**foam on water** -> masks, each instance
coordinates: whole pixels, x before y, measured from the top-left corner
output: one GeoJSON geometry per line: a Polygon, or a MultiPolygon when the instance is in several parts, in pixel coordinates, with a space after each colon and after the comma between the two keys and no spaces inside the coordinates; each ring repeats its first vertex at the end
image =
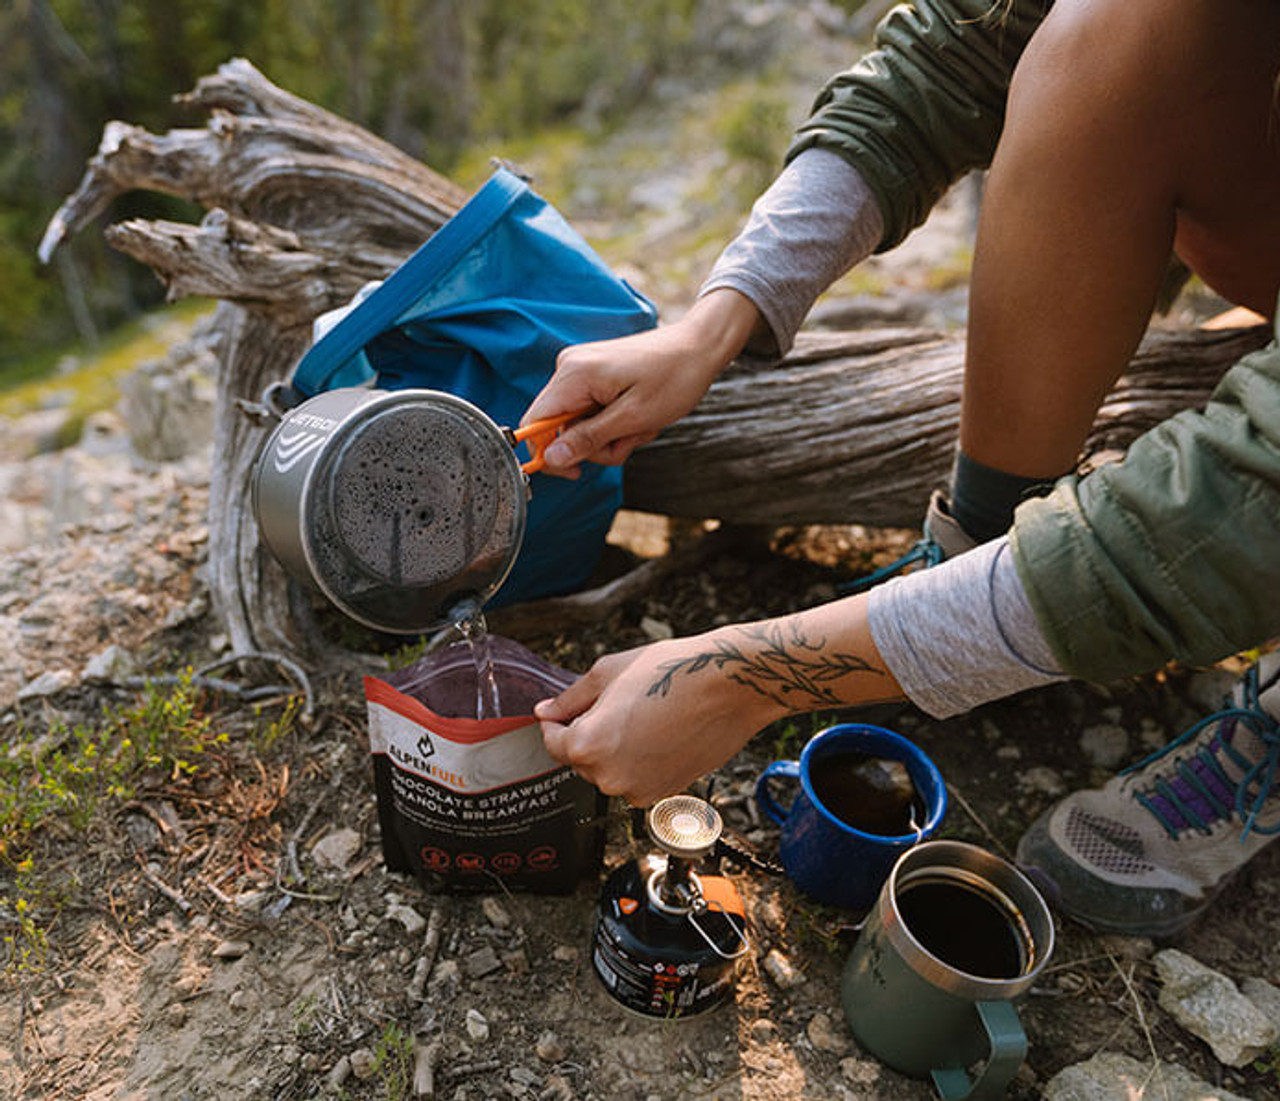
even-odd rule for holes
{"type": "Polygon", "coordinates": [[[523,531],[523,482],[506,440],[454,409],[408,403],[381,411],[354,426],[349,435],[317,464],[308,512],[311,551],[316,571],[335,601],[389,630],[419,631],[444,621],[451,605],[468,592],[488,595],[510,561],[523,531]]]}

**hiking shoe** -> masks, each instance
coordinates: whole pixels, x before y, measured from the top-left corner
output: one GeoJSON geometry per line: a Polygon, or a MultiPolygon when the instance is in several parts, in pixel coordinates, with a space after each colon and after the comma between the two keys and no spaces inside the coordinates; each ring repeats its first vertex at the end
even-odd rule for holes
{"type": "Polygon", "coordinates": [[[1280,835],[1280,721],[1280,654],[1272,654],[1251,668],[1221,710],[1197,723],[1167,747],[1119,774],[1099,790],[1073,793],[1037,820],[1018,843],[1017,861],[1046,891],[1059,910],[1102,932],[1166,938],[1185,928],[1206,908],[1231,875],[1280,835]]]}
{"type": "Polygon", "coordinates": [[[904,555],[893,562],[862,577],[840,586],[841,594],[850,594],[864,591],[917,565],[921,568],[929,568],[979,545],[961,526],[950,513],[946,496],[936,489],[930,498],[923,527],[923,537],[904,555]]]}

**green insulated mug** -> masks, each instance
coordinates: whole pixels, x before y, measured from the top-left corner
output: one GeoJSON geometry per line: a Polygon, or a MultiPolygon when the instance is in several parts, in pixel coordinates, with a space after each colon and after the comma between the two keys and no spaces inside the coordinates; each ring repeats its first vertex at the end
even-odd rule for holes
{"type": "Polygon", "coordinates": [[[999,1097],[1018,1070],[1026,1054],[1026,1037],[1013,1002],[1031,987],[1052,953],[1054,932],[1047,904],[1029,880],[1011,864],[974,845],[946,840],[923,842],[899,857],[842,972],[841,997],[848,1024],[862,1048],[905,1075],[931,1077],[944,1101],[999,1097]],[[975,1077],[972,1067],[984,1063],[975,1077]]]}

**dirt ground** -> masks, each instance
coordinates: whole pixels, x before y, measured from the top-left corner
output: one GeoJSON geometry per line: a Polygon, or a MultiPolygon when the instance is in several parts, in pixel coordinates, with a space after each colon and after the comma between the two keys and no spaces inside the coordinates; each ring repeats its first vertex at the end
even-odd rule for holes
{"type": "MultiPolygon", "coordinates": [[[[838,994],[840,970],[856,935],[849,916],[811,904],[784,879],[725,865],[747,903],[753,947],[740,969],[731,1003],[705,1016],[674,1022],[645,1019],[614,1004],[594,975],[588,946],[603,873],[586,877],[569,897],[434,895],[382,866],[361,691],[350,674],[321,681],[316,719],[266,744],[261,734],[282,707],[269,700],[253,711],[212,695],[204,703],[230,738],[191,779],[160,776],[82,831],[60,828],[42,838],[37,857],[63,888],[42,968],[8,975],[0,1008],[0,1095],[17,1098],[261,1099],[410,1097],[414,1047],[436,1046],[435,1097],[453,1098],[927,1099],[928,1084],[899,1076],[859,1051],[844,1029],[838,994]],[[312,846],[344,826],[360,838],[336,871],[323,868],[312,846]],[[761,965],[768,953],[781,953],[800,981],[782,988],[761,965]],[[414,997],[414,970],[434,936],[434,966],[414,997]],[[296,858],[301,882],[283,874],[296,858]]],[[[714,794],[732,838],[766,856],[776,855],[777,831],[745,799],[766,762],[795,754],[812,731],[842,718],[879,722],[908,734],[939,762],[953,795],[944,833],[1008,854],[1025,826],[1062,791],[1104,778],[1080,749],[1080,732],[1104,722],[1159,740],[1176,733],[1194,712],[1186,673],[1103,689],[1069,685],[1031,693],[949,722],[931,722],[908,706],[826,715],[763,732],[717,775],[714,794]]],[[[1224,1068],[1156,1005],[1150,942],[1099,937],[1061,921],[1056,954],[1022,1009],[1031,1050],[1010,1097],[1033,1099],[1060,1068],[1104,1050],[1172,1061],[1247,1098],[1280,1097],[1274,1073],[1224,1068]]],[[[776,534],[742,533],[729,552],[585,632],[521,640],[569,669],[584,670],[598,651],[640,643],[656,629],[688,634],[716,621],[780,613],[830,596],[832,584],[901,547],[908,534],[822,529],[776,534]]],[[[1280,975],[1280,855],[1277,849],[1257,860],[1178,946],[1234,977],[1280,975]]],[[[216,625],[206,616],[154,633],[140,645],[153,658],[206,653],[216,625]]],[[[88,714],[127,690],[78,686],[42,705],[63,715],[88,714]]],[[[632,840],[627,813],[617,808],[610,821],[605,870],[646,849],[632,840]]],[[[28,730],[40,709],[24,709],[28,730]]]]}

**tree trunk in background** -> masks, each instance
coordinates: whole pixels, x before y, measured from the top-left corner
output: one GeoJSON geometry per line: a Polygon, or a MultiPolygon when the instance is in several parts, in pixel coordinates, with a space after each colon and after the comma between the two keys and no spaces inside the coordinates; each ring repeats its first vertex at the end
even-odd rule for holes
{"type": "MultiPolygon", "coordinates": [[[[173,298],[195,294],[220,298],[220,372],[210,504],[209,578],[212,600],[236,650],[274,649],[321,656],[307,630],[305,607],[260,543],[250,507],[251,469],[269,425],[247,413],[269,383],[285,377],[307,345],[314,316],[348,300],[363,283],[391,271],[458,208],[465,196],[455,185],[364,130],[278,89],[245,61],[233,61],[202,81],[183,101],[212,113],[207,128],[154,135],[120,122],[110,123],[78,189],[52,218],[40,250],[46,261],[62,240],[94,219],[114,196],[135,189],[157,190],[194,200],[210,211],[200,226],[132,220],[108,229],[110,243],[155,269],[173,298]]],[[[841,523],[914,527],[930,491],[947,473],[957,424],[963,355],[962,337],[909,329],[810,335],[777,367],[726,371],[694,412],[636,455],[627,467],[627,505],[662,514],[756,524],[841,523]]],[[[1178,410],[1202,402],[1225,367],[1268,336],[1264,330],[1151,337],[1105,405],[1089,447],[1122,448],[1141,431],[1178,410]]]]}

